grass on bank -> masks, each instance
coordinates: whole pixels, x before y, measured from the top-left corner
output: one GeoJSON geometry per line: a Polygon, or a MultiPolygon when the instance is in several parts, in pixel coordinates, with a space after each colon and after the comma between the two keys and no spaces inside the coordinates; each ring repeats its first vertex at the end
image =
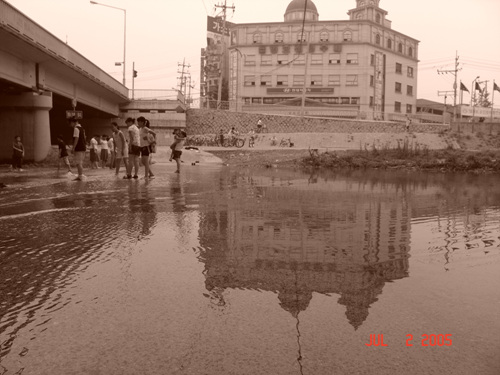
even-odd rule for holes
{"type": "Polygon", "coordinates": [[[500,150],[480,151],[473,151],[455,150],[450,148],[443,150],[429,150],[426,146],[416,145],[410,145],[407,141],[392,149],[372,147],[354,151],[329,152],[319,153],[311,151],[309,155],[302,160],[302,165],[332,169],[341,168],[363,169],[367,168],[376,169],[409,169],[459,171],[500,171],[500,150]]]}

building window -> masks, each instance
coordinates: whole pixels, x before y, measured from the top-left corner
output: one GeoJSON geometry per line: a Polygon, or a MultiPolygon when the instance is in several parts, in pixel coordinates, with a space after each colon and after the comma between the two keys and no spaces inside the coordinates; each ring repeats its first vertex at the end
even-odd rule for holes
{"type": "Polygon", "coordinates": [[[350,104],[350,98],[348,97],[342,97],[341,100],[341,104],[350,104]]]}
{"type": "Polygon", "coordinates": [[[282,33],[276,33],[275,36],[275,43],[283,43],[284,41],[284,34],[282,33]]]}
{"type": "Polygon", "coordinates": [[[306,32],[302,32],[297,34],[297,42],[301,43],[302,42],[306,42],[307,40],[307,34],[306,32]]]}
{"type": "Polygon", "coordinates": [[[293,86],[303,86],[305,81],[304,80],[304,75],[294,75],[293,78],[293,86]]]}
{"type": "Polygon", "coordinates": [[[352,32],[350,31],[345,31],[343,34],[343,41],[352,41],[352,32]]]}
{"type": "Polygon", "coordinates": [[[374,76],[372,75],[370,75],[370,87],[373,87],[374,85],[374,76]]]}
{"type": "Polygon", "coordinates": [[[413,78],[413,74],[414,70],[413,67],[407,67],[407,75],[408,77],[413,78]]]}
{"type": "Polygon", "coordinates": [[[261,55],[261,65],[271,65],[272,63],[272,55],[261,55]]]}
{"type": "Polygon", "coordinates": [[[348,53],[346,63],[349,64],[358,64],[358,54],[356,53],[348,53]]]}
{"type": "Polygon", "coordinates": [[[387,39],[387,47],[388,49],[392,49],[392,39],[387,39]]]}
{"type": "Polygon", "coordinates": [[[323,63],[323,54],[312,54],[312,58],[311,63],[313,65],[322,65],[323,63]]]}
{"type": "Polygon", "coordinates": [[[262,34],[257,33],[253,35],[253,42],[254,44],[258,44],[262,43],[262,34]]]}
{"type": "Polygon", "coordinates": [[[323,42],[328,42],[329,38],[329,36],[328,32],[321,32],[320,35],[320,41],[323,42]]]}
{"type": "Polygon", "coordinates": [[[395,112],[400,113],[401,111],[401,102],[395,102],[394,109],[395,112]]]}
{"type": "Polygon", "coordinates": [[[289,99],[287,98],[264,98],[263,101],[264,104],[274,104],[279,103],[283,101],[289,99]]]}
{"type": "Polygon", "coordinates": [[[277,78],[277,86],[288,86],[288,76],[286,75],[278,75],[277,78]]]}
{"type": "Polygon", "coordinates": [[[251,99],[248,97],[244,97],[246,98],[243,98],[245,104],[251,104],[251,99]]]}
{"type": "Polygon", "coordinates": [[[411,114],[412,112],[412,106],[411,104],[407,104],[406,107],[406,113],[407,113],[411,114]]]}
{"type": "Polygon", "coordinates": [[[395,84],[395,92],[397,93],[401,93],[402,91],[402,87],[401,83],[397,82],[395,84]]]}
{"type": "Polygon", "coordinates": [[[251,75],[247,76],[244,76],[244,85],[247,86],[255,86],[255,76],[251,75]]]}
{"type": "Polygon", "coordinates": [[[280,64],[287,64],[288,62],[288,55],[280,54],[278,56],[277,63],[280,64]]]}
{"type": "Polygon", "coordinates": [[[311,86],[322,86],[322,75],[312,75],[311,78],[311,86]]]}
{"type": "Polygon", "coordinates": [[[402,43],[398,43],[398,51],[399,53],[403,53],[403,45],[402,43]]]}
{"type": "Polygon", "coordinates": [[[262,98],[252,98],[252,104],[261,104],[262,102],[262,98]]]}
{"type": "Polygon", "coordinates": [[[371,96],[369,98],[369,107],[373,107],[374,105],[374,98],[375,97],[371,96]]]}
{"type": "Polygon", "coordinates": [[[340,81],[340,75],[329,75],[328,78],[328,86],[340,86],[341,82],[340,81]]]}
{"type": "Polygon", "coordinates": [[[255,66],[256,64],[256,55],[246,55],[245,58],[245,66],[255,66]]]}
{"type": "Polygon", "coordinates": [[[400,63],[396,63],[396,73],[398,74],[402,74],[402,64],[400,63]]]}
{"type": "Polygon", "coordinates": [[[376,44],[380,45],[381,43],[381,38],[380,34],[376,34],[375,39],[376,44]]]}
{"type": "Polygon", "coordinates": [[[294,65],[304,65],[305,63],[305,55],[301,54],[299,55],[297,55],[293,60],[294,65]]]}
{"type": "Polygon", "coordinates": [[[413,86],[409,85],[407,87],[407,95],[409,96],[413,96],[413,86]]]}
{"type": "Polygon", "coordinates": [[[363,12],[360,12],[356,14],[356,19],[360,20],[364,18],[364,16],[363,12]]]}
{"type": "Polygon", "coordinates": [[[356,75],[346,75],[346,86],[357,86],[358,84],[358,76],[356,75]]]}
{"type": "Polygon", "coordinates": [[[360,98],[358,97],[352,97],[351,100],[350,104],[357,105],[359,104],[360,100],[360,98]]]}
{"type": "Polygon", "coordinates": [[[340,59],[340,54],[338,53],[331,53],[329,57],[329,64],[340,64],[341,60],[340,59]]]}
{"type": "Polygon", "coordinates": [[[375,55],[371,54],[370,57],[370,66],[375,66],[375,55]]]}
{"type": "Polygon", "coordinates": [[[376,22],[380,24],[381,22],[381,16],[378,12],[376,15],[376,22]]]}
{"type": "Polygon", "coordinates": [[[413,57],[413,48],[411,47],[409,47],[408,51],[408,55],[411,57],[413,57]]]}
{"type": "Polygon", "coordinates": [[[271,76],[269,75],[263,75],[262,77],[261,75],[261,80],[260,85],[263,86],[271,86],[271,76]]]}

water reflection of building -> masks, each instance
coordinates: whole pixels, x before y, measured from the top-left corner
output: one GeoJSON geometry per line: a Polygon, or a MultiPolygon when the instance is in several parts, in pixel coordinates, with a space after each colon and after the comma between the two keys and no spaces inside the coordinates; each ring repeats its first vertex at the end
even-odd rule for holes
{"type": "Polygon", "coordinates": [[[240,190],[218,191],[208,205],[202,209],[200,227],[200,241],[204,251],[202,258],[206,265],[206,286],[209,291],[215,288],[246,288],[273,291],[277,292],[281,307],[295,316],[308,307],[314,292],[325,294],[335,293],[340,295],[338,302],[346,307],[346,316],[353,327],[358,328],[367,318],[369,308],[381,293],[385,282],[406,277],[408,273],[410,210],[401,192],[386,189],[354,192],[331,183],[314,190],[302,190],[298,188],[263,188],[255,187],[253,192],[240,190]]]}

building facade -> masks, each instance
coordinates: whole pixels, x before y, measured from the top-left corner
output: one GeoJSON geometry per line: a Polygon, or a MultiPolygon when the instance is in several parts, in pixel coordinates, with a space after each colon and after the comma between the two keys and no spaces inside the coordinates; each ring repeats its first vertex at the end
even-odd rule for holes
{"type": "Polygon", "coordinates": [[[231,44],[229,48],[229,98],[231,110],[293,115],[297,114],[374,119],[397,119],[416,112],[418,53],[418,41],[392,29],[385,10],[379,8],[379,0],[356,0],[356,7],[348,11],[349,20],[329,21],[320,21],[318,11],[312,0],[292,0],[284,13],[284,22],[235,24],[231,30],[231,44]]]}

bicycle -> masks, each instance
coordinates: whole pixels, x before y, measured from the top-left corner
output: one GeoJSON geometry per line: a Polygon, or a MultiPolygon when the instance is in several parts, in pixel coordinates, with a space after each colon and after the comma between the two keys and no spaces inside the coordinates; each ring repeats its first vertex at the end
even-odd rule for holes
{"type": "Polygon", "coordinates": [[[245,139],[240,138],[236,137],[231,137],[233,138],[226,138],[225,137],[223,146],[226,147],[235,147],[239,148],[243,147],[245,143],[245,139]]]}
{"type": "Polygon", "coordinates": [[[281,140],[279,146],[282,147],[293,147],[294,145],[294,144],[291,140],[291,138],[286,139],[284,138],[282,139],[281,140]]]}

